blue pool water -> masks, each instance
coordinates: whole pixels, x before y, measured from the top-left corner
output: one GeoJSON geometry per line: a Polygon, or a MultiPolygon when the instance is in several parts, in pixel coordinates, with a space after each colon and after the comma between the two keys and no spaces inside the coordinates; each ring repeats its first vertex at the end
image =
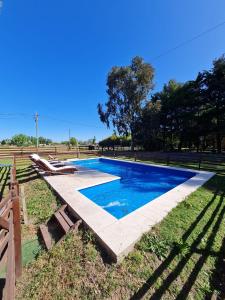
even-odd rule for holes
{"type": "Polygon", "coordinates": [[[99,159],[94,159],[75,161],[72,163],[83,167],[100,171],[121,177],[122,178],[111,182],[79,190],[82,194],[104,209],[118,219],[123,217],[161,195],[172,189],[178,185],[186,181],[196,174],[193,172],[163,168],[119,161],[101,158],[99,159]]]}

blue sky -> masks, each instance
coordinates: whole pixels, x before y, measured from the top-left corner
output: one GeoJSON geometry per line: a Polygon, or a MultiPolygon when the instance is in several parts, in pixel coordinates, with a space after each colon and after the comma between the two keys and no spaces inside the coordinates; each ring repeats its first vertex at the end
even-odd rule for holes
{"type": "Polygon", "coordinates": [[[110,134],[112,130],[108,131],[99,120],[96,108],[98,102],[103,102],[107,99],[106,94],[106,75],[113,65],[128,65],[132,57],[137,55],[141,56],[155,67],[155,90],[161,89],[163,84],[172,78],[182,81],[194,79],[198,71],[210,68],[213,59],[225,52],[225,25],[178,49],[158,59],[153,59],[167,50],[221,22],[225,21],[225,0],[195,0],[183,1],[173,0],[169,1],[161,0],[84,0],[80,1],[70,0],[64,1],[4,0],[0,16],[0,114],[10,113],[12,115],[0,115],[0,140],[21,132],[31,135],[35,135],[35,126],[33,115],[36,111],[40,114],[40,135],[48,137],[58,141],[67,139],[69,127],[72,135],[80,139],[87,139],[96,136],[98,140],[110,134]]]}

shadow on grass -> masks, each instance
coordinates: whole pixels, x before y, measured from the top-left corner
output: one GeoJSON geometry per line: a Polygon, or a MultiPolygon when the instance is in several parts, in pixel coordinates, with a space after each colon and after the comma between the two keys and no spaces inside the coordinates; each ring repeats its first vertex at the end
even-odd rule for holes
{"type": "MultiPolygon", "coordinates": [[[[170,286],[177,278],[189,261],[194,253],[201,253],[200,257],[196,263],[191,273],[184,284],[176,299],[187,299],[189,293],[196,280],[197,277],[207,259],[211,254],[211,248],[224,216],[225,212],[225,205],[221,210],[222,204],[223,206],[225,192],[223,191],[216,190],[212,198],[197,217],[195,221],[191,224],[187,231],[183,234],[182,239],[183,242],[186,242],[188,238],[191,234],[198,224],[203,218],[215,200],[220,193],[220,198],[218,203],[212,213],[210,217],[204,226],[202,230],[195,239],[190,246],[188,253],[179,260],[174,268],[169,274],[162,282],[161,286],[155,290],[149,299],[161,299],[164,293],[168,290],[170,286]],[[215,223],[209,236],[207,239],[207,243],[206,247],[203,251],[199,251],[198,247],[204,237],[210,228],[213,222],[215,223]]],[[[174,260],[179,253],[178,249],[175,245],[167,257],[142,286],[130,299],[140,299],[145,296],[148,291],[154,284],[162,275],[166,271],[169,266],[174,260]]]]}
{"type": "Polygon", "coordinates": [[[28,168],[21,169],[17,171],[17,179],[20,185],[21,184],[26,183],[36,179],[40,177],[39,176],[37,172],[31,168],[28,167],[28,168]]]}
{"type": "MultiPolygon", "coordinates": [[[[19,169],[17,171],[17,179],[20,185],[21,184],[37,179],[39,176],[36,171],[29,167],[25,167],[27,168],[19,169]]],[[[0,170],[0,200],[1,200],[4,194],[6,188],[9,184],[10,176],[10,167],[1,167],[0,170]]]]}
{"type": "Polygon", "coordinates": [[[27,173],[29,171],[35,170],[31,167],[33,166],[26,166],[28,167],[21,168],[17,168],[17,174],[27,173]]]}
{"type": "MultiPolygon", "coordinates": [[[[218,295],[217,299],[225,299],[225,239],[224,237],[218,254],[216,260],[215,268],[212,274],[210,282],[211,288],[212,291],[216,291],[216,295],[217,293],[218,295]]],[[[212,297],[212,293],[208,295],[208,299],[213,299],[212,297]]]]}
{"type": "Polygon", "coordinates": [[[4,169],[3,167],[1,171],[2,173],[0,179],[0,200],[1,200],[4,194],[4,193],[6,186],[8,186],[10,174],[10,168],[8,167],[4,167],[4,169]]]}

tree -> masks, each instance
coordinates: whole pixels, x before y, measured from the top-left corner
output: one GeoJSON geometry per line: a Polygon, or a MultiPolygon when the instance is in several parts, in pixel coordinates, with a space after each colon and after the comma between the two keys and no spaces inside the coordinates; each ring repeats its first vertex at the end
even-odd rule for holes
{"type": "Polygon", "coordinates": [[[151,89],[153,89],[153,84],[154,68],[149,64],[144,62],[142,58],[138,57],[133,58],[130,66],[118,67],[113,67],[108,75],[107,82],[107,88],[108,100],[105,104],[106,108],[105,112],[102,105],[98,103],[98,111],[101,121],[106,124],[109,129],[111,123],[117,130],[120,135],[124,135],[126,136],[131,135],[131,143],[132,151],[134,148],[134,137],[135,125],[140,116],[143,105],[151,89]]]}
{"type": "Polygon", "coordinates": [[[4,139],[1,141],[1,145],[6,145],[7,143],[5,139],[4,139]]]}
{"type": "Polygon", "coordinates": [[[200,86],[200,91],[205,103],[205,110],[203,114],[203,118],[208,121],[208,130],[214,132],[216,138],[217,150],[219,152],[221,152],[222,140],[225,135],[225,56],[223,55],[213,62],[213,68],[209,71],[205,71],[199,74],[198,78],[200,86]]]}
{"type": "MultiPolygon", "coordinates": [[[[41,144],[48,145],[52,143],[52,140],[41,136],[39,138],[39,143],[41,144]]],[[[35,140],[35,144],[36,142],[36,138],[34,138],[35,140]]]]}
{"type": "Polygon", "coordinates": [[[71,137],[70,140],[70,145],[75,147],[76,146],[78,145],[77,139],[75,137],[71,137]]]}
{"type": "Polygon", "coordinates": [[[156,102],[150,101],[147,104],[144,108],[142,112],[142,116],[141,117],[136,124],[135,131],[135,139],[139,145],[143,146],[145,150],[160,150],[162,147],[162,139],[160,131],[160,118],[161,102],[162,101],[158,100],[156,102]]]}
{"type": "Polygon", "coordinates": [[[106,147],[109,149],[111,147],[114,151],[115,146],[130,146],[131,142],[130,140],[130,136],[124,137],[126,136],[117,136],[115,132],[112,135],[106,138],[99,142],[99,146],[103,148],[102,149],[106,147]]]}
{"type": "Polygon", "coordinates": [[[20,146],[25,146],[27,145],[29,141],[29,137],[23,134],[16,134],[18,135],[14,135],[11,140],[11,142],[13,145],[20,146]]]}
{"type": "Polygon", "coordinates": [[[179,123],[178,108],[175,104],[177,101],[178,103],[177,98],[178,92],[184,84],[179,83],[175,80],[169,80],[169,82],[163,86],[162,92],[158,92],[152,96],[152,102],[155,103],[160,102],[160,125],[159,129],[160,129],[162,135],[163,145],[163,149],[165,150],[168,148],[173,149],[173,143],[174,135],[178,130],[178,121],[179,123]]]}
{"type": "Polygon", "coordinates": [[[11,144],[11,140],[9,139],[3,139],[1,142],[2,145],[10,145],[11,144]]]}

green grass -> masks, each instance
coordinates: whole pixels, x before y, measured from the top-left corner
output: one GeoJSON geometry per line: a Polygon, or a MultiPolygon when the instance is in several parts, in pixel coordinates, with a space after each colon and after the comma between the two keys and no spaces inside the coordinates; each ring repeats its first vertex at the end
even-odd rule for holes
{"type": "MultiPolygon", "coordinates": [[[[9,167],[0,167],[0,199],[5,196],[7,195],[8,191],[8,187],[10,176],[10,171],[9,167]]],[[[1,163],[3,164],[7,164],[8,163],[5,159],[4,162],[2,159],[1,163]]]]}
{"type": "Polygon", "coordinates": [[[28,216],[30,220],[32,220],[33,225],[34,224],[39,224],[45,222],[54,212],[60,204],[56,197],[51,191],[48,187],[46,183],[41,179],[38,179],[26,185],[25,194],[26,192],[26,199],[28,216]]]}
{"type": "MultiPolygon", "coordinates": [[[[83,228],[76,234],[69,234],[63,242],[57,245],[49,252],[43,250],[39,252],[38,257],[24,267],[23,275],[17,285],[17,299],[128,299],[134,295],[134,299],[140,299],[142,295],[148,300],[151,296],[155,299],[203,299],[221,291],[221,278],[224,278],[225,270],[223,263],[224,254],[225,203],[224,199],[225,187],[225,174],[218,174],[172,210],[162,222],[156,226],[137,243],[134,250],[119,265],[109,264],[104,252],[99,246],[93,234],[83,228]]],[[[39,223],[48,219],[51,214],[58,206],[58,200],[43,180],[37,178],[26,182],[25,187],[29,217],[35,225],[30,225],[31,229],[24,228],[23,233],[24,239],[35,240],[36,233],[35,228],[39,223]]],[[[33,177],[29,170],[24,170],[22,181],[29,174],[28,179],[33,177]]],[[[34,251],[29,251],[35,258],[34,251]]]]}

